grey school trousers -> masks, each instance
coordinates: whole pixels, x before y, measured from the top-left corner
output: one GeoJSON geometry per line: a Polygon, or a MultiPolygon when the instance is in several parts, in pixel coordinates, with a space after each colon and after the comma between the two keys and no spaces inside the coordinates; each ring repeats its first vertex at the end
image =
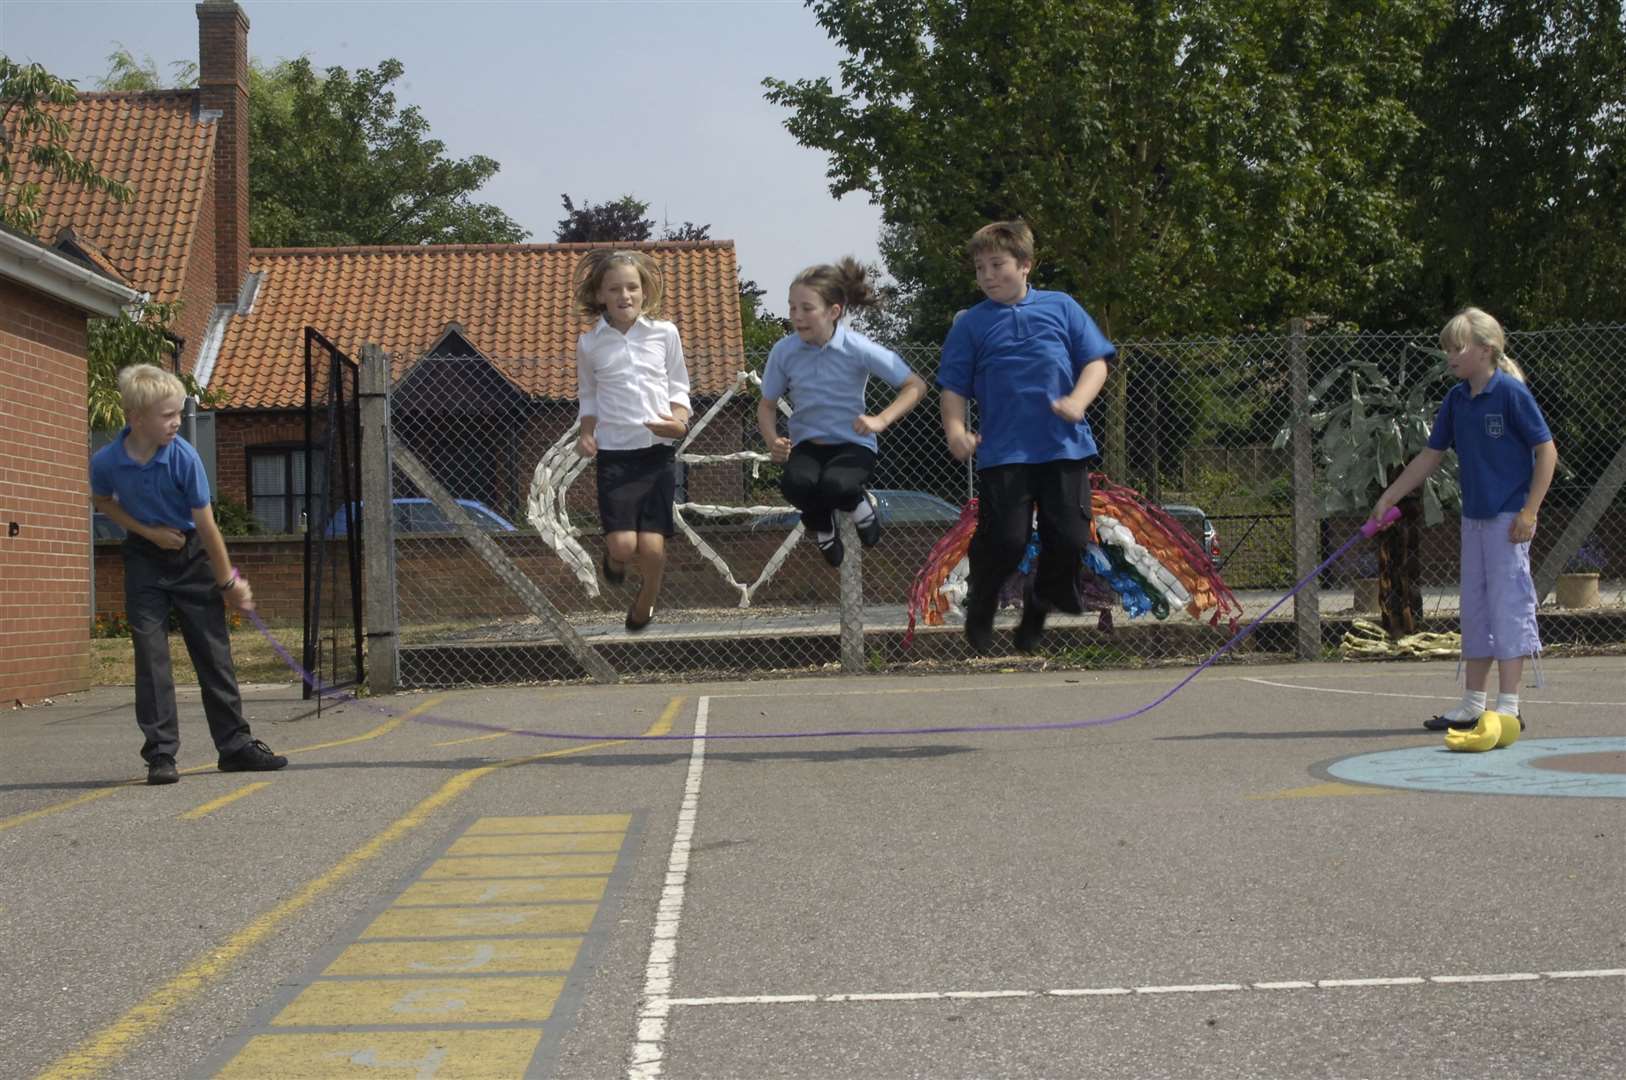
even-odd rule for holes
{"type": "Polygon", "coordinates": [[[199,677],[203,705],[215,747],[222,757],[242,748],[251,741],[250,728],[244,718],[232,660],[223,597],[216,591],[213,571],[195,531],[191,531],[182,550],[168,551],[138,536],[129,536],[122,545],[126,608],[134,648],[137,721],[146,739],[140,754],[150,763],[158,753],[176,757],[180,741],[168,631],[169,612],[175,609],[186,647],[199,677]]]}

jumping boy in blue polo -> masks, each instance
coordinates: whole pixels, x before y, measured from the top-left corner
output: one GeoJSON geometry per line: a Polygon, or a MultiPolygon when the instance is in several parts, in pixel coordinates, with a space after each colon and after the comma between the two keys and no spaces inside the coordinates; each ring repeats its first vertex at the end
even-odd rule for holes
{"type": "Polygon", "coordinates": [[[987,224],[967,244],[985,300],[957,318],[944,343],[938,374],[944,430],[950,452],[961,462],[975,456],[979,479],[978,525],[970,547],[965,634],[976,653],[990,651],[1000,585],[1022,562],[1036,506],[1040,546],[1037,572],[1013,640],[1018,651],[1031,652],[1040,644],[1048,611],[1082,612],[1077,583],[1081,553],[1089,540],[1090,493],[1086,461],[1098,451],[1084,413],[1100,391],[1116,351],[1079,304],[1066,294],[1028,287],[1034,256],[1033,235],[1024,221],[987,224]],[[980,430],[974,435],[966,427],[967,399],[978,401],[980,430]]]}
{"type": "Polygon", "coordinates": [[[176,783],[179,733],[168,637],[168,617],[173,607],[199,680],[203,703],[221,771],[267,771],[283,768],[288,761],[252,735],[244,718],[230,651],[225,605],[251,611],[253,603],[250,585],[233,567],[211,509],[208,483],[199,454],[178,432],[185,393],[179,378],[152,365],[138,364],[121,370],[118,383],[128,427],[91,458],[91,492],[96,509],[129,531],[123,546],[126,610],[134,646],[137,721],[146,739],[141,752],[148,766],[148,784],[176,783]]]}

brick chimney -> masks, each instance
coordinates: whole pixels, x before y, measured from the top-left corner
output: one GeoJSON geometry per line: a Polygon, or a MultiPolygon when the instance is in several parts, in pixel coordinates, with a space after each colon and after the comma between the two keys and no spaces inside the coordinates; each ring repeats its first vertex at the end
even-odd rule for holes
{"type": "Polygon", "coordinates": [[[214,152],[216,303],[235,303],[247,269],[249,242],[249,211],[248,18],[240,6],[231,0],[206,0],[196,5],[199,28],[199,80],[201,109],[219,113],[214,152]]]}

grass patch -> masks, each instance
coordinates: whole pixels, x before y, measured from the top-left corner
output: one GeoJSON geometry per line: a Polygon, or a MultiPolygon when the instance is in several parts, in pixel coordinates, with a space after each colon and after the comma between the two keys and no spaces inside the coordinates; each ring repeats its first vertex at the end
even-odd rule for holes
{"type": "MultiPolygon", "coordinates": [[[[231,633],[231,649],[238,680],[242,683],[291,683],[298,680],[256,628],[246,626],[231,633]]],[[[93,686],[133,686],[135,682],[133,647],[131,641],[126,638],[92,638],[91,643],[92,664],[91,678],[93,686]]],[[[197,675],[179,633],[171,633],[171,653],[174,683],[178,686],[197,685],[197,675]]],[[[302,647],[302,633],[299,627],[272,627],[271,634],[298,660],[302,647]]]]}

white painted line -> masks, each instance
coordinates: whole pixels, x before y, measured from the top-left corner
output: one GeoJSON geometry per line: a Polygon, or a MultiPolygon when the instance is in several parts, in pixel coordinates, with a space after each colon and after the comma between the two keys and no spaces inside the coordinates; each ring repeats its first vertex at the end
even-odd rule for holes
{"type": "Polygon", "coordinates": [[[691,997],[652,997],[646,1000],[645,1015],[676,1006],[764,1006],[786,1004],[843,1004],[1058,997],[1104,997],[1111,996],[1397,987],[1402,986],[1539,981],[1545,979],[1626,977],[1626,968],[1531,973],[1527,972],[1451,975],[1387,977],[1157,985],[1129,987],[1056,988],[1045,990],[981,990],[915,991],[691,997]]]}
{"type": "MultiPolygon", "coordinates": [[[[1366,697],[1383,697],[1433,701],[1458,701],[1460,694],[1448,697],[1437,694],[1414,694],[1333,688],[1281,682],[1255,677],[1243,676],[1240,681],[1278,688],[1332,694],[1352,695],[1366,697]]],[[[1626,702],[1571,701],[1527,698],[1525,702],[1544,706],[1551,705],[1590,707],[1626,707],[1626,702]]]]}
{"type": "Polygon", "coordinates": [[[1421,977],[1391,977],[1389,978],[1361,978],[1318,980],[1317,986],[1321,988],[1347,988],[1414,985],[1425,983],[1425,979],[1421,977]]]}
{"type": "Polygon", "coordinates": [[[628,1080],[656,1080],[663,1072],[664,1046],[675,965],[675,947],[683,903],[689,855],[696,822],[705,750],[705,739],[710,697],[701,695],[698,702],[690,760],[661,899],[658,907],[651,944],[637,1038],[631,1053],[627,1072],[628,1080]]]}
{"type": "Polygon", "coordinates": [[[1220,983],[1216,984],[1198,984],[1155,986],[1138,986],[1133,988],[1135,994],[1205,993],[1243,990],[1245,986],[1235,983],[1220,983]]]}

